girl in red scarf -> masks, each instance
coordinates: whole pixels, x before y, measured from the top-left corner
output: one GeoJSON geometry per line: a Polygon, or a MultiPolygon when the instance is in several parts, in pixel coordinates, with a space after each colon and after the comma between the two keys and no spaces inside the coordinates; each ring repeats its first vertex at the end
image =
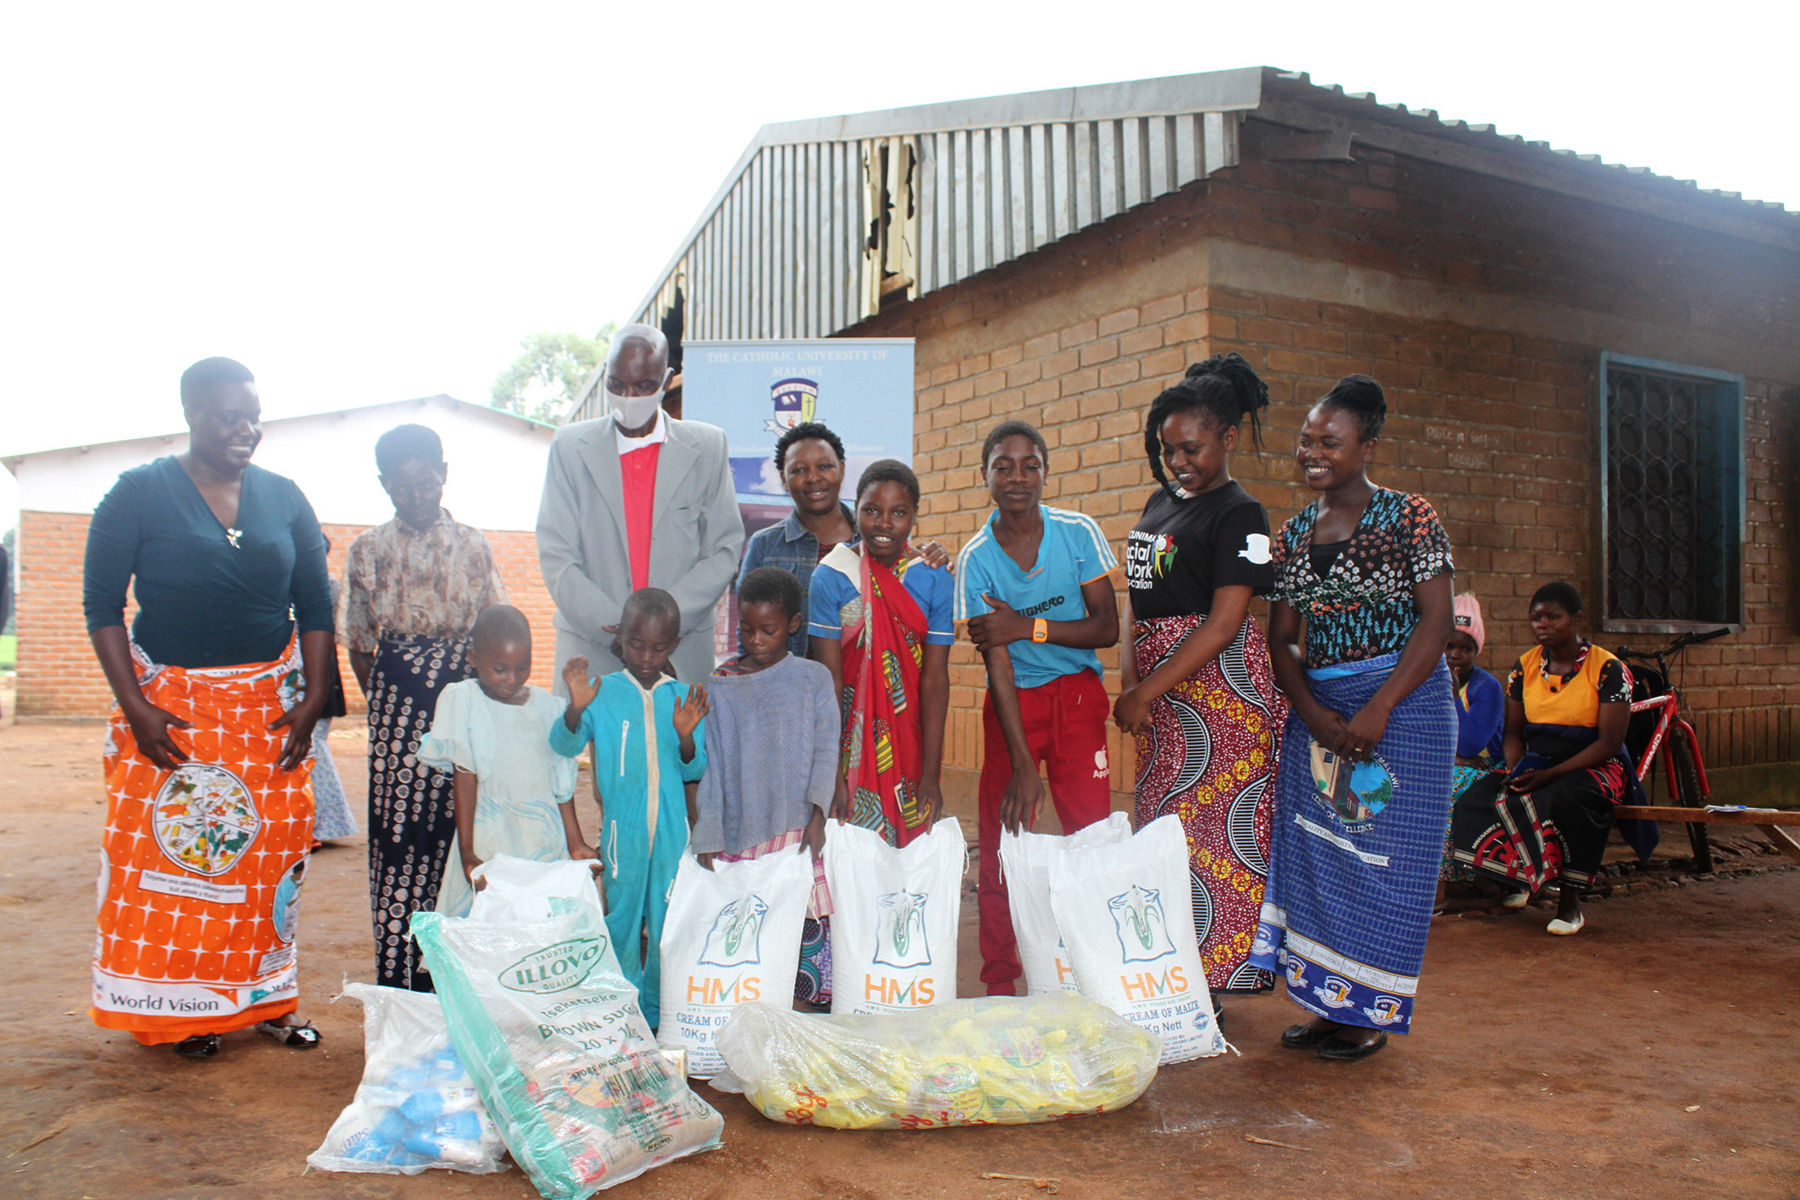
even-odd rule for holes
{"type": "Polygon", "coordinates": [[[916,477],[906,465],[891,459],[871,463],[858,482],[855,516],[860,542],[836,546],[814,572],[809,591],[810,656],[830,669],[843,705],[842,768],[832,815],[880,832],[891,845],[903,846],[934,823],[942,808],[940,778],[949,689],[947,656],[954,641],[952,577],[914,555],[908,541],[921,495],[916,477]]]}

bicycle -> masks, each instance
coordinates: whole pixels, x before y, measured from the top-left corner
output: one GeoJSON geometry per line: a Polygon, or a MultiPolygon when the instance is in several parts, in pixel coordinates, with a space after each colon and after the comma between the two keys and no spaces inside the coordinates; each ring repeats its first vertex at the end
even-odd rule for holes
{"type": "MultiPolygon", "coordinates": [[[[1689,646],[1723,637],[1732,631],[1728,627],[1702,632],[1683,633],[1664,649],[1647,651],[1618,647],[1611,652],[1629,664],[1634,660],[1646,666],[1633,669],[1632,720],[1626,738],[1640,781],[1648,786],[1658,754],[1662,753],[1669,794],[1673,807],[1703,809],[1710,792],[1697,733],[1681,713],[1679,690],[1671,681],[1668,661],[1689,646]],[[1660,710],[1660,717],[1640,722],[1640,716],[1660,710]],[[1637,695],[1640,689],[1646,694],[1640,699],[1637,695]]],[[[1687,824],[1696,873],[1708,873],[1714,870],[1706,825],[1702,822],[1691,822],[1687,824]]]]}

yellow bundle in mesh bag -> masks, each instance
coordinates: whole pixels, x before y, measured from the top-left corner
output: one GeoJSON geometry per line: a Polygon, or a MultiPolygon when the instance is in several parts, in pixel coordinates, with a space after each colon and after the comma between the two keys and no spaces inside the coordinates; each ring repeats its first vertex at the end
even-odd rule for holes
{"type": "Polygon", "coordinates": [[[788,1123],[851,1129],[940,1127],[1041,1122],[1114,1110],[1134,1102],[1155,1076],[1160,1048],[1155,1036],[1103,1006],[1071,993],[954,1000],[912,1013],[825,1016],[799,1013],[758,1001],[738,1005],[715,1039],[732,1076],[713,1079],[713,1087],[742,1092],[767,1118],[788,1123]]]}

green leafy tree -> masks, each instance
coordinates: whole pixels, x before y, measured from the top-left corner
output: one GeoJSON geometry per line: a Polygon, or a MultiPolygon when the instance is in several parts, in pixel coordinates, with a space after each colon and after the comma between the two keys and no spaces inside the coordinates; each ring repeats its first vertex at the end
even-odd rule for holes
{"type": "Polygon", "coordinates": [[[577,396],[577,391],[594,367],[604,360],[617,325],[610,323],[591,338],[575,333],[538,333],[521,340],[522,353],[496,379],[491,388],[491,407],[556,424],[565,418],[577,396]]]}

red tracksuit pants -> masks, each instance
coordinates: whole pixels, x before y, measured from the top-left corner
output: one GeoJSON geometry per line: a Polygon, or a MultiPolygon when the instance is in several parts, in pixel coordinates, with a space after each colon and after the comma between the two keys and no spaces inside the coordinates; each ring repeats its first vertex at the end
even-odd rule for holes
{"type": "MultiPolygon", "coordinates": [[[[1037,687],[1017,690],[1025,738],[1034,763],[1044,763],[1052,799],[1065,835],[1105,818],[1111,812],[1111,774],[1105,734],[1111,706],[1103,685],[1095,672],[1084,670],[1037,687]]],[[[984,752],[979,787],[979,937],[983,963],[981,977],[989,995],[1012,995],[1021,972],[1008,898],[998,859],[1001,800],[1014,768],[990,692],[984,706],[984,752]]]]}

